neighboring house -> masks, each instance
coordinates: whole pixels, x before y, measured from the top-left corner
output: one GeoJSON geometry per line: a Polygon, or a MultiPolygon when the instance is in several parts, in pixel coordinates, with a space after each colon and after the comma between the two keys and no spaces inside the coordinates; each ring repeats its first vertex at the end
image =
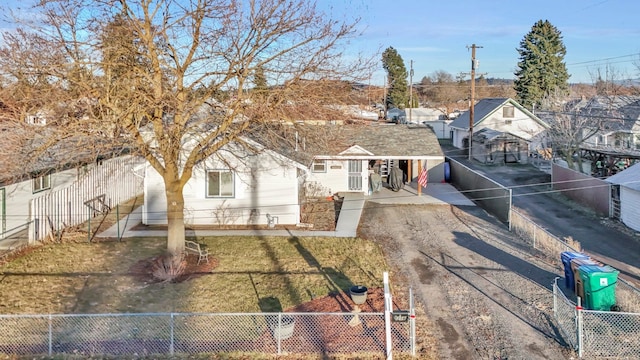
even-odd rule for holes
{"type": "Polygon", "coordinates": [[[611,177],[604,180],[612,184],[612,203],[613,212],[612,217],[620,219],[625,225],[634,230],[640,232],[640,162],[611,177]]]}
{"type": "MultiPolygon", "coordinates": [[[[418,160],[429,168],[429,180],[438,182],[444,179],[444,157],[433,131],[425,126],[384,124],[327,126],[338,131],[348,144],[338,145],[336,150],[318,154],[304,145],[304,141],[296,136],[295,147],[280,147],[277,152],[246,138],[242,141],[250,144],[252,149],[232,143],[228,145],[195,169],[183,192],[185,203],[185,224],[198,226],[213,225],[295,225],[300,223],[301,205],[304,196],[324,198],[342,192],[359,192],[368,195],[370,174],[377,171],[384,179],[391,167],[400,167],[410,181],[418,177],[418,160]]],[[[149,225],[166,225],[166,200],[162,178],[152,167],[147,166],[145,181],[145,201],[143,213],[143,223],[149,225]]]]}
{"type": "Polygon", "coordinates": [[[136,174],[135,170],[141,163],[140,159],[129,155],[110,158],[99,158],[89,162],[75,162],[45,161],[39,162],[39,168],[25,173],[0,179],[0,240],[27,231],[29,242],[45,239],[50,233],[83,223],[100,213],[122,202],[142,193],[142,180],[140,174],[136,174]]]}
{"type": "Polygon", "coordinates": [[[572,112],[576,112],[578,116],[592,117],[596,120],[592,123],[600,125],[600,129],[592,136],[587,139],[584,144],[586,148],[608,148],[618,150],[640,150],[640,97],[636,96],[598,96],[588,99],[582,99],[568,105],[572,112]]]}
{"type": "MultiPolygon", "coordinates": [[[[479,101],[474,107],[473,130],[473,138],[471,144],[472,157],[476,160],[485,163],[527,163],[530,154],[546,147],[544,133],[550,127],[535,115],[522,106],[514,100],[509,98],[487,98],[479,101]]],[[[452,142],[455,147],[463,149],[469,149],[470,113],[468,111],[463,113],[448,126],[452,129],[452,142]]]]}

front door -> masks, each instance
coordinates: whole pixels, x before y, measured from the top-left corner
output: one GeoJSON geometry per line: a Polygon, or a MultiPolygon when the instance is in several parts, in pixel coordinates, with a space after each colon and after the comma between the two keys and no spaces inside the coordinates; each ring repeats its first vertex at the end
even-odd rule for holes
{"type": "Polygon", "coordinates": [[[362,160],[348,160],[348,187],[350,191],[362,191],[362,160]]]}

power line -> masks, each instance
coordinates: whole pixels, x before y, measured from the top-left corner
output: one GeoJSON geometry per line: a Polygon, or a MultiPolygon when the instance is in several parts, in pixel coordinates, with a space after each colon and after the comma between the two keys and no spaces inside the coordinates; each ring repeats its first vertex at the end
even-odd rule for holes
{"type": "Polygon", "coordinates": [[[633,54],[623,55],[619,56],[606,58],[591,60],[567,64],[567,66],[572,66],[586,64],[592,63],[605,62],[609,60],[619,59],[629,57],[636,56],[640,57],[640,53],[635,53],[633,54]]]}

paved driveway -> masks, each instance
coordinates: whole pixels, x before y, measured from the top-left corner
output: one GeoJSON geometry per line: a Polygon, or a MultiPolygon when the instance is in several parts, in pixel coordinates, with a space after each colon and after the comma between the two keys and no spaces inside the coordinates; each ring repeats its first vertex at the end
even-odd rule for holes
{"type": "Polygon", "coordinates": [[[621,224],[596,215],[588,209],[579,205],[558,193],[551,191],[549,175],[530,165],[515,164],[507,166],[486,166],[457,157],[456,160],[461,162],[513,191],[513,206],[551,233],[561,238],[571,237],[581,243],[584,251],[593,257],[620,270],[623,277],[627,280],[635,283],[636,287],[640,287],[640,236],[621,224]]]}

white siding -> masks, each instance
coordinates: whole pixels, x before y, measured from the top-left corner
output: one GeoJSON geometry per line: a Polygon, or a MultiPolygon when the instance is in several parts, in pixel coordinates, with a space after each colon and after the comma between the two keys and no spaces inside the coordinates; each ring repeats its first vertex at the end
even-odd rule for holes
{"type": "MultiPolygon", "coordinates": [[[[307,182],[321,184],[327,194],[322,194],[320,195],[328,196],[340,192],[350,192],[348,180],[349,173],[348,170],[348,160],[327,160],[326,172],[311,172],[307,178],[307,182]]],[[[362,178],[362,192],[366,194],[368,191],[369,176],[368,169],[368,160],[362,160],[362,170],[361,174],[362,178]]]]}
{"type": "Polygon", "coordinates": [[[528,140],[546,129],[543,126],[537,122],[533,120],[526,114],[516,107],[514,107],[514,118],[503,118],[503,106],[486,118],[476,126],[474,128],[474,132],[484,128],[487,128],[502,132],[508,132],[528,140]]]}
{"type": "Polygon", "coordinates": [[[423,123],[431,127],[436,135],[438,139],[451,139],[451,129],[449,125],[453,120],[431,120],[429,121],[423,121],[425,122],[420,121],[419,123],[423,123]]]}
{"type": "MultiPolygon", "coordinates": [[[[192,177],[185,186],[183,193],[185,201],[185,224],[200,225],[232,225],[269,224],[267,215],[277,217],[277,224],[298,224],[300,220],[300,212],[298,192],[297,168],[274,158],[267,153],[251,156],[249,161],[244,162],[232,157],[225,159],[229,164],[211,159],[202,166],[194,170],[192,177]],[[230,165],[234,170],[234,196],[227,198],[207,197],[206,170],[228,169],[230,165]]],[[[166,225],[166,199],[162,177],[148,165],[145,180],[145,203],[142,222],[149,225],[166,225]]]]}
{"type": "Polygon", "coordinates": [[[624,224],[630,228],[636,231],[640,231],[640,191],[635,190],[622,185],[620,187],[621,215],[621,219],[624,224]]]}
{"type": "Polygon", "coordinates": [[[34,231],[29,240],[40,240],[52,229],[58,230],[66,226],[72,226],[86,221],[89,216],[89,211],[84,202],[99,195],[105,195],[105,200],[113,206],[118,203],[141,193],[141,179],[132,172],[139,161],[131,156],[126,156],[102,161],[100,166],[94,163],[89,165],[53,173],[50,180],[51,188],[34,193],[32,179],[5,186],[5,222],[6,236],[25,230],[30,222],[37,220],[39,228],[34,231]]]}
{"type": "Polygon", "coordinates": [[[11,235],[25,229],[30,220],[30,203],[33,199],[50,194],[68,186],[76,180],[77,169],[71,169],[51,174],[51,187],[52,188],[34,193],[33,190],[33,180],[31,179],[5,186],[5,210],[6,210],[4,227],[6,231],[5,236],[11,235]]]}
{"type": "Polygon", "coordinates": [[[455,129],[454,130],[452,144],[457,148],[462,149],[463,147],[463,139],[469,136],[469,132],[465,130],[455,129]]]}

